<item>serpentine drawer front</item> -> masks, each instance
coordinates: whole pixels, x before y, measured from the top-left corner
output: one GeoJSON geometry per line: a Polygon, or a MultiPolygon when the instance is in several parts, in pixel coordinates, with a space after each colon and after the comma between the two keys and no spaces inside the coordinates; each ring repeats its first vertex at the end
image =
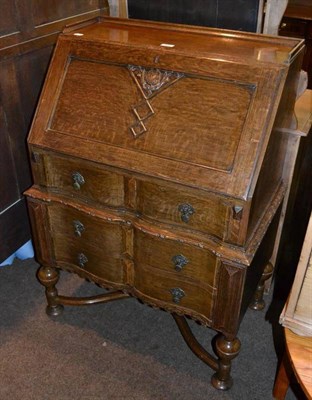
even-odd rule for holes
{"type": "Polygon", "coordinates": [[[239,353],[240,343],[237,337],[239,325],[249,304],[256,309],[263,307],[263,283],[272,273],[269,262],[273,248],[280,207],[286,189],[283,182],[283,166],[288,142],[285,130],[291,123],[298,75],[302,59],[303,45],[300,40],[142,21],[101,18],[67,28],[59,38],[28,140],[34,183],[27,194],[37,259],[41,265],[37,276],[46,289],[48,315],[58,316],[64,306],[101,303],[133,296],[150,305],[171,312],[191,350],[214,370],[212,384],[218,389],[228,389],[232,383],[230,372],[231,360],[239,353]],[[110,290],[98,296],[78,298],[58,294],[56,286],[61,270],[68,270],[110,290]],[[218,333],[214,356],[199,346],[186,321],[186,315],[218,333]]]}

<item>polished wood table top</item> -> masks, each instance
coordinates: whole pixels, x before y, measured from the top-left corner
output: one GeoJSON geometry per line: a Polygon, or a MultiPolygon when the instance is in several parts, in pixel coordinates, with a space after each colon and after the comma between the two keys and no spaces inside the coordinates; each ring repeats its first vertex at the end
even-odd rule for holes
{"type": "Polygon", "coordinates": [[[287,351],[295,374],[302,388],[308,399],[312,399],[312,337],[300,336],[296,334],[287,328],[285,328],[285,336],[287,351]]]}

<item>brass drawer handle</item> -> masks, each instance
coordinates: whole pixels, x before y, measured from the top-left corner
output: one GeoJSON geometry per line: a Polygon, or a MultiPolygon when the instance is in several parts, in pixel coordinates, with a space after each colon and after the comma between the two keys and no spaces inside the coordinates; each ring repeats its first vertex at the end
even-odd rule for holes
{"type": "Polygon", "coordinates": [[[188,223],[191,216],[195,213],[195,209],[190,204],[186,203],[182,204],[180,204],[178,208],[179,212],[180,212],[181,218],[183,222],[188,223]]]}
{"type": "Polygon", "coordinates": [[[177,304],[179,304],[181,299],[185,296],[185,292],[180,288],[173,288],[169,290],[172,295],[172,301],[177,304]]]}
{"type": "Polygon", "coordinates": [[[181,254],[180,254],[172,257],[172,261],[174,265],[176,271],[180,272],[183,268],[184,266],[188,264],[189,260],[184,256],[181,254]]]}
{"type": "Polygon", "coordinates": [[[80,190],[82,185],[86,184],[85,183],[85,181],[84,177],[78,172],[76,171],[72,173],[73,186],[75,190],[80,190]]]}
{"type": "Polygon", "coordinates": [[[86,263],[88,262],[88,258],[82,253],[79,253],[77,258],[78,260],[78,265],[82,268],[84,268],[86,263]]]}
{"type": "Polygon", "coordinates": [[[73,223],[74,228],[74,232],[76,236],[81,237],[83,232],[85,229],[84,225],[78,220],[74,220],[73,223]]]}

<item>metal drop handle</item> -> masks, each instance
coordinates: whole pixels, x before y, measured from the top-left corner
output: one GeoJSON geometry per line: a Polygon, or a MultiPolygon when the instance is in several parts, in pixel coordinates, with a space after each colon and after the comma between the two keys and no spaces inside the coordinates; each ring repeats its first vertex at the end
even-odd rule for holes
{"type": "Polygon", "coordinates": [[[88,258],[82,253],[79,253],[77,258],[78,260],[78,265],[82,268],[84,268],[86,263],[88,262],[88,258]]]}
{"type": "Polygon", "coordinates": [[[173,288],[169,290],[172,295],[172,301],[177,304],[179,304],[181,299],[185,296],[185,292],[180,288],[173,288]]]}
{"type": "Polygon", "coordinates": [[[80,190],[83,185],[85,184],[85,180],[84,177],[78,172],[76,171],[72,173],[72,176],[73,186],[75,190],[80,190]]]}
{"type": "Polygon", "coordinates": [[[190,219],[190,218],[195,212],[195,210],[192,205],[188,204],[189,203],[185,203],[179,205],[178,209],[180,213],[181,219],[184,223],[188,223],[190,219]]]}
{"type": "Polygon", "coordinates": [[[172,261],[174,265],[176,271],[180,272],[183,268],[184,267],[188,264],[189,260],[184,256],[181,254],[179,254],[172,257],[172,261]]]}
{"type": "Polygon", "coordinates": [[[73,222],[74,232],[76,236],[81,237],[83,232],[85,229],[84,225],[78,220],[74,220],[73,222]]]}

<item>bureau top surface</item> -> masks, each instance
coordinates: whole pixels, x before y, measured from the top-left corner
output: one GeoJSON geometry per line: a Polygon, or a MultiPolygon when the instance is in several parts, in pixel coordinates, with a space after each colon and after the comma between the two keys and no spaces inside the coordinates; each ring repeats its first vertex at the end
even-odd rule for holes
{"type": "Polygon", "coordinates": [[[183,25],[122,19],[105,17],[85,25],[75,25],[64,30],[64,35],[75,36],[76,41],[88,41],[104,43],[109,42],[134,47],[149,47],[164,52],[190,54],[202,57],[222,57],[226,59],[239,59],[245,62],[251,63],[255,62],[288,63],[302,42],[298,39],[259,35],[251,33],[183,25]]]}

